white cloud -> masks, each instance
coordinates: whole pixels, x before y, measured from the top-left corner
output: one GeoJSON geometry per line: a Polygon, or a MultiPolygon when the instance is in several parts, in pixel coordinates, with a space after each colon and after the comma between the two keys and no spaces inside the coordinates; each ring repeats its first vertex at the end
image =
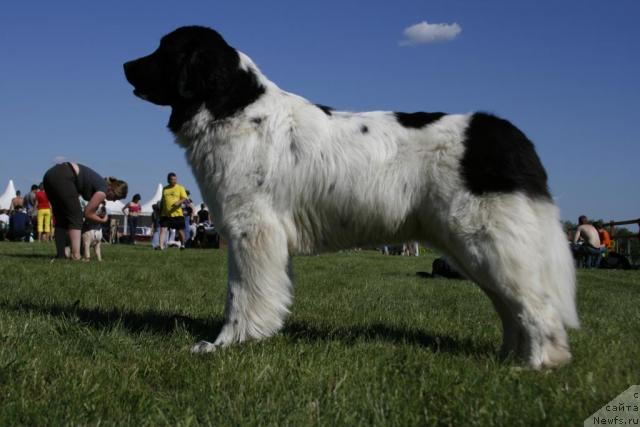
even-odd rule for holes
{"type": "Polygon", "coordinates": [[[62,163],[68,160],[67,159],[65,156],[57,156],[53,158],[54,163],[62,163]]]}
{"type": "Polygon", "coordinates": [[[462,31],[461,27],[456,23],[451,24],[439,23],[433,24],[423,21],[423,22],[407,27],[403,32],[405,39],[400,42],[400,46],[410,46],[418,44],[452,40],[462,31]]]}

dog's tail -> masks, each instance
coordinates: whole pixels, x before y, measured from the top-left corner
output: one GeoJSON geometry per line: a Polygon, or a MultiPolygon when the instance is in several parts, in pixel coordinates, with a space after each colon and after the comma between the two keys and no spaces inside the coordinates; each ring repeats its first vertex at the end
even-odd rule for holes
{"type": "Polygon", "coordinates": [[[579,328],[579,323],[575,300],[576,282],[574,262],[567,237],[561,226],[558,209],[552,202],[539,205],[538,219],[541,231],[545,237],[545,249],[543,253],[543,264],[542,269],[543,279],[546,283],[551,294],[554,307],[560,315],[565,326],[572,328],[579,328]]]}

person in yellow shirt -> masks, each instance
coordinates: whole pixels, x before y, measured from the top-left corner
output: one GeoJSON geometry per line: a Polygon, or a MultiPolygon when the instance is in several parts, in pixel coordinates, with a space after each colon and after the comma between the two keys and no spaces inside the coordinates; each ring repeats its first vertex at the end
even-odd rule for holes
{"type": "Polygon", "coordinates": [[[188,198],[185,188],[181,185],[177,183],[177,177],[175,173],[171,172],[167,177],[168,185],[163,188],[161,204],[162,208],[160,220],[160,249],[164,250],[166,246],[166,237],[169,228],[176,230],[176,233],[179,238],[181,244],[180,248],[184,250],[185,237],[184,230],[185,226],[185,222],[182,210],[182,205],[188,198]]]}

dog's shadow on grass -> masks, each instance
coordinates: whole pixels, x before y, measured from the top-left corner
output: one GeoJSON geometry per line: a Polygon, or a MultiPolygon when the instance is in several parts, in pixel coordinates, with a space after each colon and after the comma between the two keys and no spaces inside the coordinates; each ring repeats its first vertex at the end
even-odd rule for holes
{"type": "MultiPolygon", "coordinates": [[[[203,319],[196,319],[186,316],[150,311],[137,312],[117,309],[106,310],[99,308],[83,308],[77,300],[74,304],[63,305],[59,304],[41,305],[29,302],[8,303],[0,301],[0,310],[32,312],[55,317],[68,318],[76,318],[81,322],[95,329],[109,329],[115,327],[122,327],[134,333],[146,332],[156,334],[168,335],[181,328],[187,331],[198,340],[213,340],[224,323],[223,318],[219,316],[203,319]]],[[[430,334],[425,332],[394,327],[378,323],[362,326],[348,326],[336,328],[329,325],[313,326],[303,321],[292,320],[287,322],[282,331],[284,336],[298,342],[321,341],[337,341],[350,345],[360,342],[372,342],[376,341],[415,345],[431,349],[435,353],[439,352],[470,355],[488,355],[495,354],[495,349],[491,344],[475,342],[469,339],[461,339],[439,334],[430,334]]]]}
{"type": "Polygon", "coordinates": [[[212,337],[213,333],[218,331],[223,325],[223,318],[196,319],[186,316],[169,314],[151,310],[143,311],[131,311],[114,308],[109,310],[98,308],[85,308],[79,306],[79,300],[74,303],[66,305],[59,304],[41,305],[29,302],[20,302],[14,303],[0,302],[0,310],[8,310],[26,312],[32,312],[55,317],[68,318],[77,318],[81,322],[96,329],[108,329],[117,326],[122,327],[133,333],[145,332],[166,335],[173,333],[177,328],[182,328],[199,338],[212,337]]]}
{"type": "Polygon", "coordinates": [[[8,254],[3,254],[3,256],[11,258],[37,259],[50,259],[48,260],[54,259],[55,254],[49,254],[27,253],[6,253],[8,254]]]}
{"type": "Polygon", "coordinates": [[[283,331],[285,335],[300,341],[338,341],[349,345],[353,345],[359,342],[386,342],[413,345],[431,349],[435,353],[442,352],[447,353],[471,355],[489,355],[497,353],[493,344],[476,342],[470,339],[460,339],[441,334],[431,334],[427,332],[399,328],[379,323],[367,325],[356,325],[340,327],[316,327],[300,321],[287,323],[283,331]]]}
{"type": "MultiPolygon", "coordinates": [[[[0,302],[0,310],[10,311],[31,312],[62,318],[77,318],[80,322],[97,329],[108,329],[118,326],[134,333],[146,332],[155,334],[168,335],[181,328],[189,332],[197,340],[213,340],[223,325],[224,319],[220,316],[203,319],[192,318],[188,316],[169,314],[151,310],[138,312],[117,309],[85,308],[79,306],[79,300],[72,304],[64,305],[59,304],[41,305],[29,302],[18,302],[14,303],[0,302]]],[[[430,349],[435,353],[439,352],[470,355],[494,355],[496,351],[492,344],[476,342],[470,339],[460,339],[440,334],[430,334],[425,332],[394,327],[379,323],[361,326],[333,327],[329,325],[313,326],[303,321],[288,321],[282,331],[283,335],[297,342],[338,341],[348,345],[353,345],[360,342],[372,342],[376,341],[415,345],[430,349]]]]}

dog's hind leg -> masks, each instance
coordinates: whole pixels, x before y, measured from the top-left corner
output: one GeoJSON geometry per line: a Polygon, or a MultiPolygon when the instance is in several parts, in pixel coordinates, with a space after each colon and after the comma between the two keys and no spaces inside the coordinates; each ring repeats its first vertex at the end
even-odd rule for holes
{"type": "Polygon", "coordinates": [[[517,315],[518,309],[515,302],[504,298],[501,294],[486,288],[481,288],[489,298],[500,318],[502,324],[503,336],[502,345],[500,351],[500,357],[505,358],[512,356],[521,356],[523,349],[520,349],[520,343],[524,340],[523,336],[524,332],[520,326],[517,315]]]}
{"type": "Polygon", "coordinates": [[[536,369],[561,365],[569,361],[571,357],[565,327],[577,327],[578,323],[575,311],[573,266],[568,247],[557,219],[557,210],[549,203],[514,197],[510,200],[498,200],[486,207],[491,217],[478,220],[483,214],[461,225],[462,233],[454,231],[449,247],[451,257],[461,265],[463,272],[480,286],[492,301],[501,319],[503,327],[502,353],[506,355],[511,353],[522,358],[532,367],[536,369]]]}
{"type": "Polygon", "coordinates": [[[229,277],[225,313],[225,322],[219,334],[213,343],[202,341],[192,347],[192,352],[211,352],[221,347],[251,339],[262,339],[273,335],[281,329],[292,299],[291,290],[292,285],[289,268],[290,263],[285,232],[276,220],[268,222],[264,221],[258,224],[241,225],[229,232],[229,277]]]}
{"type": "Polygon", "coordinates": [[[493,282],[489,275],[484,272],[481,267],[473,265],[471,261],[475,260],[477,255],[469,253],[467,245],[465,249],[455,250],[448,252],[449,261],[455,265],[455,269],[463,274],[478,285],[490,299],[494,308],[498,314],[502,324],[503,338],[500,354],[501,358],[506,358],[511,355],[516,356],[521,356],[520,344],[524,340],[523,331],[517,316],[518,309],[517,302],[507,299],[499,292],[492,290],[493,282]],[[490,282],[492,286],[482,286],[490,282]]]}

